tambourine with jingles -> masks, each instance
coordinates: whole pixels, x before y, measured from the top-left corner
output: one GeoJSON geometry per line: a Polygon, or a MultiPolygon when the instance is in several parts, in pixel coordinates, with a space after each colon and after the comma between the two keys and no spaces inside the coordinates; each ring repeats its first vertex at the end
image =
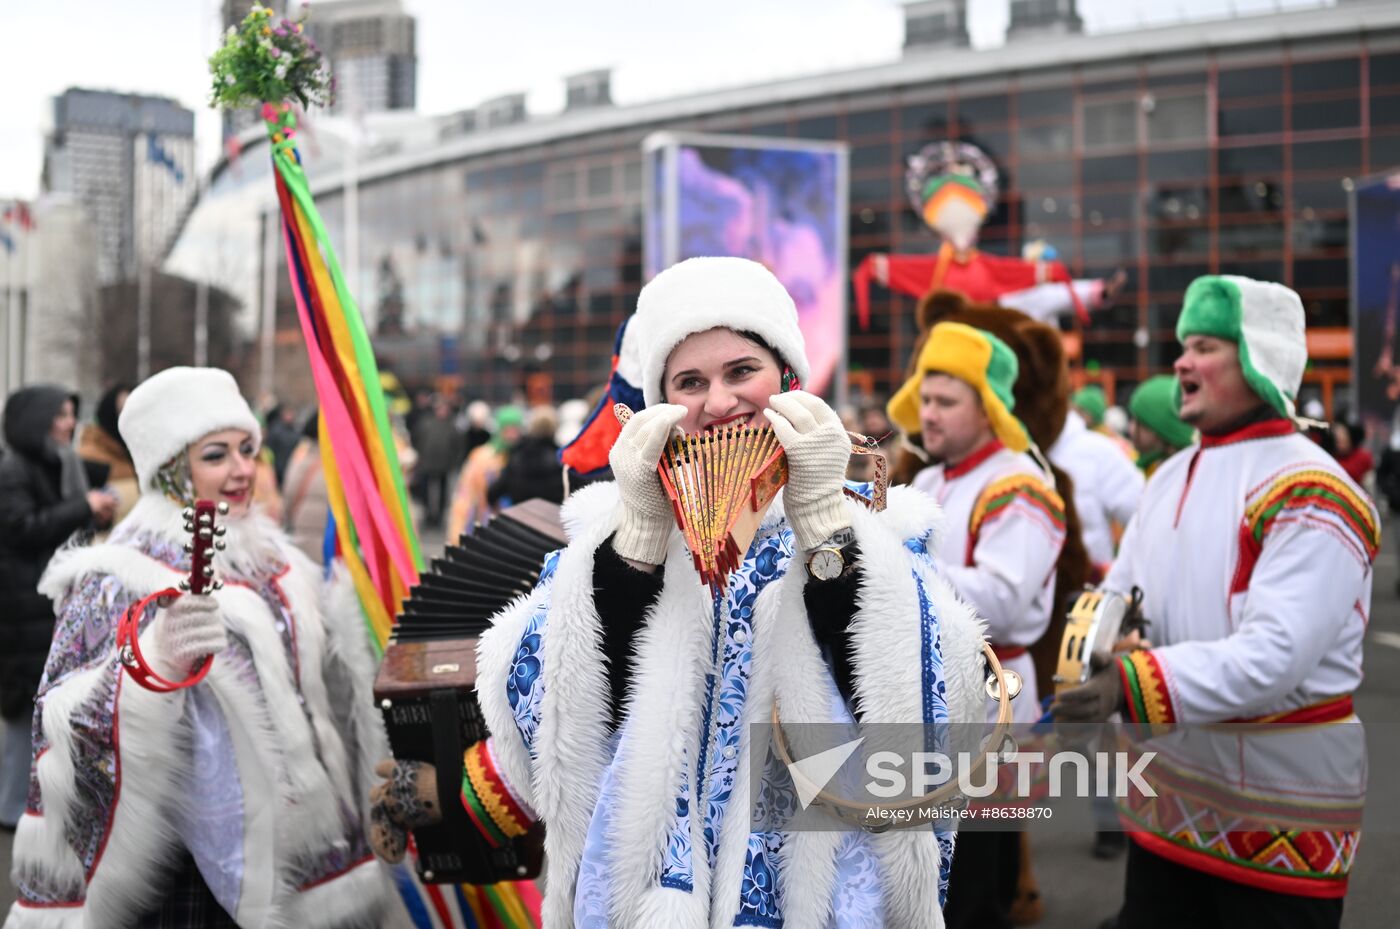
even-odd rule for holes
{"type": "Polygon", "coordinates": [[[170,692],[194,686],[204,680],[212,664],[213,656],[207,656],[199,666],[183,680],[175,681],[164,678],[147,661],[140,648],[140,624],[151,605],[164,605],[184,595],[205,596],[223,587],[222,582],[214,578],[215,569],[212,563],[214,552],[224,550],[225,527],[217,525],[217,517],[227,515],[228,503],[199,500],[183,511],[184,529],[192,538],[184,547],[191,560],[189,577],[180,581],[178,588],[166,588],[153,593],[130,606],[118,621],[116,632],[116,642],[119,659],[132,678],[143,688],[157,692],[170,692]]]}
{"type": "Polygon", "coordinates": [[[1053,679],[1056,695],[1085,684],[1094,670],[1090,664],[1095,653],[1111,653],[1116,642],[1133,631],[1144,631],[1147,622],[1141,615],[1142,591],[1134,586],[1128,598],[1110,590],[1087,590],[1080,594],[1069,611],[1058,657],[1057,669],[1053,679]]]}

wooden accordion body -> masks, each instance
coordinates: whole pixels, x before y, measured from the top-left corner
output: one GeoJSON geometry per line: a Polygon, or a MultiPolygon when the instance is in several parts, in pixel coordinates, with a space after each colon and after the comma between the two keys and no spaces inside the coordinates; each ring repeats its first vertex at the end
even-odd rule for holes
{"type": "Polygon", "coordinates": [[[496,613],[537,584],[546,554],[567,545],[556,504],[533,499],[506,510],[446,550],[411,592],[395,625],[374,683],[374,696],[383,713],[394,758],[430,762],[439,770],[439,798],[444,817],[439,824],[414,830],[418,873],[425,882],[488,884],[538,875],[543,857],[543,825],[537,823],[528,834],[493,849],[469,819],[457,795],[464,750],[489,734],[475,695],[477,641],[496,613]]]}

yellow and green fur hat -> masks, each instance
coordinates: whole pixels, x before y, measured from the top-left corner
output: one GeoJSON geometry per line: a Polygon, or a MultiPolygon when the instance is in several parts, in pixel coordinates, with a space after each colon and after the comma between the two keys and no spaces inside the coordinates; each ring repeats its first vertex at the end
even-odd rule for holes
{"type": "Polygon", "coordinates": [[[1013,414],[1015,402],[1013,390],[1019,371],[1017,357],[1007,344],[994,335],[961,323],[944,322],[934,326],[920,354],[915,371],[889,402],[886,411],[892,423],[909,435],[919,435],[919,390],[924,377],[930,373],[942,373],[958,378],[973,387],[981,399],[993,433],[1010,450],[1021,453],[1029,447],[1029,436],[1023,424],[1013,414]]]}

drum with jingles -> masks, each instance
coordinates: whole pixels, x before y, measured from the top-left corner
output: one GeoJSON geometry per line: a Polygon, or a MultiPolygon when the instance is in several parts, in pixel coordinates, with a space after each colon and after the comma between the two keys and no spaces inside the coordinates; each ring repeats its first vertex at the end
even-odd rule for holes
{"type": "Polygon", "coordinates": [[[1135,586],[1128,597],[1113,591],[1087,589],[1078,596],[1068,613],[1066,626],[1062,637],[1056,672],[1053,678],[1056,695],[1085,684],[1093,672],[1092,660],[1094,653],[1109,654],[1120,639],[1135,630],[1142,631],[1147,625],[1141,614],[1142,591],[1135,586]]]}

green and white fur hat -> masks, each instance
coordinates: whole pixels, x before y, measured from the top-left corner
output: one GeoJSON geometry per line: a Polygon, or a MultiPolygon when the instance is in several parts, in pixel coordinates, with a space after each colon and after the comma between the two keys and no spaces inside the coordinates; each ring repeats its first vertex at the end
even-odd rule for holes
{"type": "Polygon", "coordinates": [[[1231,275],[1213,275],[1196,278],[1187,289],[1177,327],[1177,339],[1183,342],[1190,335],[1209,335],[1237,343],[1239,360],[1246,381],[1253,390],[1274,409],[1289,419],[1296,418],[1295,402],[1307,362],[1304,310],[1299,296],[1287,286],[1231,275]]]}

